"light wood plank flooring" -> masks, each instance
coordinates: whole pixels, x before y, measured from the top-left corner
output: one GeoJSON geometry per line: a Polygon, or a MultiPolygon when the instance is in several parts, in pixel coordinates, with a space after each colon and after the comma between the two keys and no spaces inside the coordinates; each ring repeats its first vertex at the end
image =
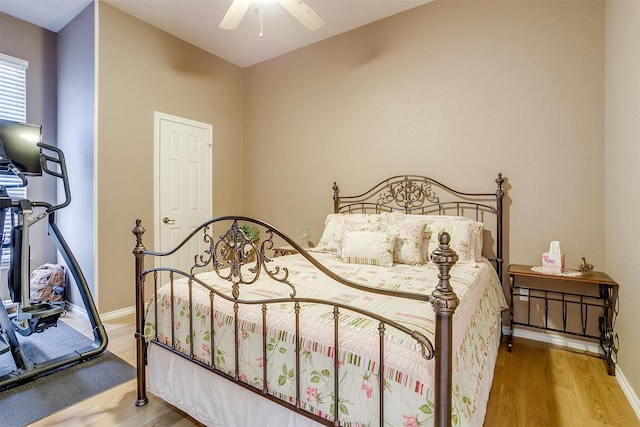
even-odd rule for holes
{"type": "Polygon", "coordinates": [[[639,421],[615,378],[607,375],[604,361],[594,356],[572,351],[533,341],[517,338],[511,353],[507,352],[506,339],[500,348],[485,420],[485,426],[625,426],[640,426],[639,421]]]}
{"type": "MultiPolygon", "coordinates": [[[[607,375],[603,361],[595,357],[565,350],[523,339],[517,339],[512,353],[507,352],[505,342],[500,349],[485,422],[486,427],[501,426],[517,427],[556,426],[640,426],[639,421],[614,378],[607,375]]],[[[200,425],[180,411],[150,394],[148,404],[143,407],[135,407],[135,379],[39,421],[34,426],[80,425],[85,426],[195,426],[200,425]]],[[[134,337],[134,316],[130,315],[104,322],[109,338],[109,350],[131,364],[135,364],[134,337]]],[[[90,328],[85,320],[71,313],[63,320],[82,332],[90,335],[90,328]]]]}

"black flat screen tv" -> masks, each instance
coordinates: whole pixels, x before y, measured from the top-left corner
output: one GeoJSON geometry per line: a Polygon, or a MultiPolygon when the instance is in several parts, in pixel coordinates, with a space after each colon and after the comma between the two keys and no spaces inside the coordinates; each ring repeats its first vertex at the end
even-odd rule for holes
{"type": "Polygon", "coordinates": [[[5,163],[10,162],[25,175],[34,175],[38,176],[42,175],[42,170],[40,162],[40,157],[41,149],[36,145],[42,141],[42,126],[16,122],[4,119],[0,119],[0,162],[5,163]]]}

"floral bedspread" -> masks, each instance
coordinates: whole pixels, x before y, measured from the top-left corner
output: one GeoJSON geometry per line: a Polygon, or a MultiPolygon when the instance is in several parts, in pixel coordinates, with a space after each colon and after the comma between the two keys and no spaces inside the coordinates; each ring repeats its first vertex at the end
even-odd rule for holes
{"type": "MultiPolygon", "coordinates": [[[[334,370],[334,315],[332,306],[316,303],[300,303],[300,403],[304,409],[329,419],[334,418],[334,381],[338,382],[338,408],[341,425],[352,426],[379,425],[379,384],[383,384],[385,426],[424,426],[433,424],[433,360],[425,360],[416,342],[403,332],[390,327],[385,330],[384,368],[381,379],[379,373],[379,321],[342,309],[339,316],[338,370],[334,370]]],[[[261,389],[265,383],[269,393],[294,404],[296,394],[294,305],[289,303],[267,306],[267,358],[263,356],[262,305],[238,305],[239,340],[234,339],[234,305],[218,296],[213,301],[213,338],[210,323],[211,314],[210,292],[195,282],[192,288],[193,333],[189,332],[190,314],[187,281],[183,279],[174,281],[172,306],[170,284],[162,287],[148,306],[145,335],[189,355],[193,344],[193,358],[236,376],[235,350],[239,351],[237,376],[242,381],[261,389]],[[263,380],[263,367],[266,362],[268,375],[263,380]],[[157,312],[158,326],[153,323],[157,312]]],[[[499,332],[499,314],[507,305],[494,269],[488,262],[458,264],[453,267],[451,283],[461,303],[454,315],[452,425],[469,425],[476,410],[487,403],[479,400],[479,390],[488,356],[488,346],[499,332]]],[[[298,254],[276,258],[272,264],[289,268],[289,280],[297,287],[297,296],[334,301],[364,309],[394,320],[433,339],[435,314],[429,303],[396,298],[354,290],[334,282],[298,254]]],[[[432,263],[414,266],[398,264],[392,267],[357,265],[340,262],[331,254],[313,253],[320,262],[341,276],[366,286],[430,294],[438,281],[436,268],[432,263]]],[[[291,290],[285,285],[262,277],[257,283],[242,286],[239,299],[252,300],[287,297],[291,290]]],[[[229,283],[208,272],[197,277],[229,295],[229,283]]]]}

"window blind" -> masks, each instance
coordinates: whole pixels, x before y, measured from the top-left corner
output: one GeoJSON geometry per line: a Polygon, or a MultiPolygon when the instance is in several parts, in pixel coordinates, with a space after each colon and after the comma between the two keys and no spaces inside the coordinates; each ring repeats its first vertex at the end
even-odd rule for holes
{"type": "Polygon", "coordinates": [[[26,72],[28,65],[27,61],[0,53],[0,118],[21,122],[26,122],[26,72]]]}
{"type": "MultiPolygon", "coordinates": [[[[26,73],[28,66],[28,61],[0,53],[0,118],[20,122],[26,122],[26,73]]],[[[4,224],[4,235],[2,241],[2,252],[0,268],[8,268],[10,259],[9,240],[9,236],[12,225],[12,215],[8,212],[5,217],[4,224]]],[[[6,188],[10,197],[21,199],[26,198],[26,187],[19,187],[15,188],[6,188]]],[[[13,176],[0,175],[0,185],[11,187],[12,184],[18,183],[21,181],[13,176]]]]}

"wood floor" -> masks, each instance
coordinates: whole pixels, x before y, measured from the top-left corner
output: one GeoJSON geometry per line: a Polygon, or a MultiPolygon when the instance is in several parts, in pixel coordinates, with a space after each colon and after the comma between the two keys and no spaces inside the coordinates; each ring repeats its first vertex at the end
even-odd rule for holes
{"type": "MultiPolygon", "coordinates": [[[[603,361],[595,357],[552,347],[518,338],[512,353],[507,353],[505,343],[500,347],[485,423],[485,427],[502,426],[515,427],[558,426],[640,426],[640,423],[614,377],[608,377],[603,361]]],[[[200,425],[178,410],[151,395],[145,407],[135,407],[135,379],[39,421],[32,426],[80,425],[85,426],[195,426],[200,425]]],[[[109,350],[131,364],[135,365],[134,338],[134,316],[130,315],[104,322],[109,338],[109,350]]],[[[84,333],[89,334],[91,330],[85,320],[71,313],[63,320],[84,333]]],[[[232,427],[260,427],[256,426],[227,426],[232,427]]]]}
{"type": "Polygon", "coordinates": [[[500,348],[485,420],[485,426],[590,426],[640,426],[639,421],[615,378],[607,375],[605,363],[602,359],[586,354],[570,351],[533,341],[517,338],[511,353],[507,351],[506,341],[500,348]]]}

